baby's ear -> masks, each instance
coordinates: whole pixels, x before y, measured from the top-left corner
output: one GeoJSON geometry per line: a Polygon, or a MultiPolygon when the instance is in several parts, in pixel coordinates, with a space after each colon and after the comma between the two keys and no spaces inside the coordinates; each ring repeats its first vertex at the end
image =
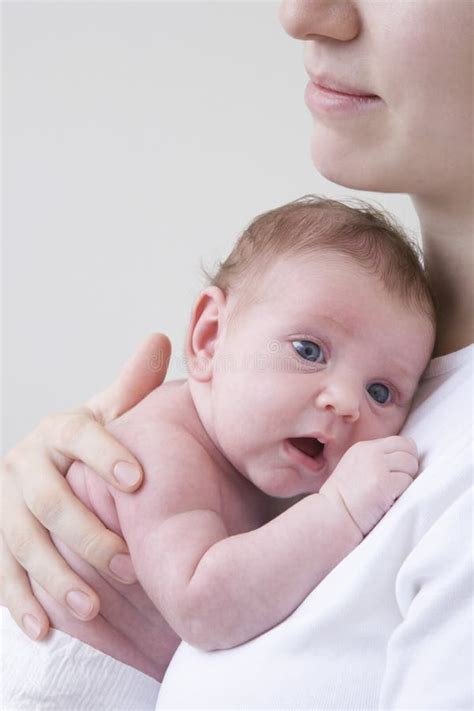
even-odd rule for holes
{"type": "Polygon", "coordinates": [[[210,380],[212,376],[212,366],[218,338],[222,330],[224,323],[226,300],[225,294],[217,287],[213,286],[202,291],[195,304],[193,309],[186,341],[186,355],[189,373],[194,379],[204,382],[210,380]]]}

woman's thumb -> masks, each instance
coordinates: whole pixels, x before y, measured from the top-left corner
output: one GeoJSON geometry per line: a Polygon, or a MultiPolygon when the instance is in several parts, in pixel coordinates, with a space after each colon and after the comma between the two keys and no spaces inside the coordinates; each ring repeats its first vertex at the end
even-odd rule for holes
{"type": "Polygon", "coordinates": [[[166,375],[171,352],[171,344],[168,338],[163,334],[153,333],[146,338],[127,362],[114,382],[108,387],[88,400],[85,405],[93,411],[97,420],[105,424],[116,418],[133,407],[154,389],[162,383],[166,375]]]}

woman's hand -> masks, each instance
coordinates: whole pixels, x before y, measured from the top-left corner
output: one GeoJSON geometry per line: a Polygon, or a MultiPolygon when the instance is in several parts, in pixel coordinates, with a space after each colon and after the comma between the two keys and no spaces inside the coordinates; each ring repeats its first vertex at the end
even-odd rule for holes
{"type": "Polygon", "coordinates": [[[132,582],[136,579],[125,542],[105,527],[73,494],[64,477],[74,459],[82,461],[115,487],[130,492],[140,487],[143,477],[140,464],[105,428],[106,424],[134,406],[163,381],[166,374],[171,348],[169,341],[163,334],[152,334],[142,344],[110,387],[94,397],[78,409],[46,417],[37,428],[10,451],[1,464],[0,479],[2,490],[0,592],[2,603],[8,607],[15,620],[30,637],[41,640],[50,628],[48,617],[32,593],[27,573],[57,601],[82,620],[94,619],[99,610],[99,599],[95,592],[72,571],[52,544],[48,530],[94,567],[125,582],[132,582]]]}

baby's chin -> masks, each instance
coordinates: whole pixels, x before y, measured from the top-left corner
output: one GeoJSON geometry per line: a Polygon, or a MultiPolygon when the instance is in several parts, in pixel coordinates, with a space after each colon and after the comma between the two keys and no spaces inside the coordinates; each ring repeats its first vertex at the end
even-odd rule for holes
{"type": "Polygon", "coordinates": [[[240,459],[233,464],[237,472],[247,479],[256,488],[265,495],[274,499],[286,500],[317,493],[327,480],[336,466],[340,453],[315,438],[308,437],[286,438],[261,449],[257,452],[244,452],[242,447],[239,451],[240,459]]]}
{"type": "Polygon", "coordinates": [[[272,498],[283,500],[301,498],[310,494],[318,493],[320,489],[330,476],[330,472],[326,468],[320,471],[316,474],[309,473],[293,466],[285,465],[287,466],[273,467],[271,471],[251,471],[245,476],[263,493],[272,498]]]}

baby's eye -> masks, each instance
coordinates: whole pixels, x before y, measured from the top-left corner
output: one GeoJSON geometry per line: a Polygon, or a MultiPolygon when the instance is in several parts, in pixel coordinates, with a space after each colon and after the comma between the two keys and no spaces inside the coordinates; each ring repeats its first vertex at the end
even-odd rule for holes
{"type": "Polygon", "coordinates": [[[323,363],[324,359],[323,351],[319,345],[311,341],[307,340],[296,340],[291,342],[294,348],[301,357],[308,361],[323,363]]]}
{"type": "Polygon", "coordinates": [[[371,383],[367,388],[367,390],[370,396],[379,404],[387,404],[391,399],[391,393],[388,387],[381,383],[371,383]]]}

